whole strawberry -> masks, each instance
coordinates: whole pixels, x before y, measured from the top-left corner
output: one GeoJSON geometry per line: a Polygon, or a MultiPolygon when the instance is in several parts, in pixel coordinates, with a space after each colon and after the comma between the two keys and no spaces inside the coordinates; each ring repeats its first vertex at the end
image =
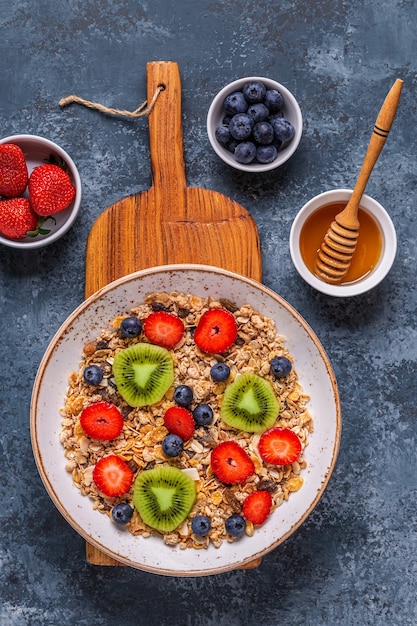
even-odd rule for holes
{"type": "Polygon", "coordinates": [[[10,199],[0,200],[0,233],[5,236],[11,239],[22,239],[29,235],[35,236],[39,232],[38,227],[38,217],[31,209],[29,201],[25,198],[14,198],[10,199]]]}
{"type": "Polygon", "coordinates": [[[17,197],[23,194],[26,188],[28,181],[28,171],[23,151],[19,146],[10,143],[0,144],[0,195],[7,198],[17,197]]]}
{"type": "Polygon", "coordinates": [[[69,174],[59,166],[51,163],[48,163],[35,167],[30,176],[28,185],[30,202],[33,210],[40,216],[48,216],[63,211],[71,204],[74,199],[76,192],[75,188],[71,181],[69,174]]]}

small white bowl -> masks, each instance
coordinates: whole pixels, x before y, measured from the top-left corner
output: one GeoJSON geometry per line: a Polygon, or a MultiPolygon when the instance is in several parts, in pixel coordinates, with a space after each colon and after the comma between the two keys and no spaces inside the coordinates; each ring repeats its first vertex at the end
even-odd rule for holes
{"type": "Polygon", "coordinates": [[[300,142],[302,134],[302,114],[297,101],[291,92],[284,86],[278,82],[268,78],[255,76],[241,78],[230,83],[226,86],[216,95],[211,104],[208,112],[207,121],[207,131],[209,140],[212,147],[216,153],[224,162],[238,170],[256,173],[270,171],[284,164],[295,152],[300,142]],[[219,143],[214,135],[217,127],[222,124],[225,113],[223,106],[225,98],[232,93],[236,91],[241,91],[245,83],[253,81],[258,81],[264,84],[267,89],[275,89],[279,91],[284,98],[283,113],[285,118],[292,123],[295,129],[295,135],[289,143],[278,151],[278,156],[273,162],[266,164],[254,162],[247,164],[238,163],[235,159],[232,153],[219,143]]]}
{"type": "Polygon", "coordinates": [[[382,236],[382,247],[380,259],[372,271],[363,278],[351,283],[343,285],[332,285],[321,280],[310,271],[304,261],[300,249],[300,234],[305,221],[318,209],[332,203],[347,203],[352,193],[351,189],[336,189],[322,193],[308,201],[301,209],[294,220],[291,229],[289,243],[292,260],[296,269],[300,275],[307,283],[318,291],[324,294],[337,297],[347,297],[360,295],[375,287],[384,279],[390,270],[395,258],[397,246],[397,240],[395,228],[390,217],[384,208],[377,201],[365,194],[361,197],[360,208],[369,213],[377,224],[382,236]]]}
{"type": "MultiPolygon", "coordinates": [[[[0,140],[0,144],[11,143],[18,145],[24,153],[28,169],[29,176],[35,167],[44,163],[53,155],[62,158],[68,166],[70,177],[76,189],[76,194],[74,200],[66,210],[53,215],[53,219],[45,221],[44,228],[50,230],[48,234],[16,240],[10,239],[0,234],[0,243],[10,247],[22,249],[31,249],[43,247],[51,244],[63,236],[72,226],[78,215],[81,202],[82,188],[79,173],[72,159],[61,147],[52,141],[39,136],[22,134],[6,137],[0,140]]],[[[27,197],[27,190],[23,195],[27,197]]]]}

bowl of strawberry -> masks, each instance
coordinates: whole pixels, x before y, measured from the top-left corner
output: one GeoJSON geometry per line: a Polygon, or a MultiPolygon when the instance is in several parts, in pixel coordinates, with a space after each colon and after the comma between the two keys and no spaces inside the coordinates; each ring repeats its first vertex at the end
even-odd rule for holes
{"type": "Polygon", "coordinates": [[[238,79],[230,83],[220,90],[211,103],[207,117],[207,133],[212,148],[223,161],[234,168],[242,171],[257,173],[273,170],[287,162],[297,149],[302,135],[302,113],[296,98],[283,84],[269,78],[253,76],[238,79]]]}
{"type": "Polygon", "coordinates": [[[59,145],[48,139],[33,135],[13,135],[0,140],[0,243],[6,246],[23,249],[39,248],[51,244],[60,238],[71,228],[79,213],[82,192],[80,176],[72,159],[59,145]]]}

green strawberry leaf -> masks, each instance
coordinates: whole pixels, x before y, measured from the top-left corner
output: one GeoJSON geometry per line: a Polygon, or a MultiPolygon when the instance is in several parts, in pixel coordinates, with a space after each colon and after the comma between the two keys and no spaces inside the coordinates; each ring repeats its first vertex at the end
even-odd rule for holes
{"type": "Polygon", "coordinates": [[[38,221],[36,229],[27,232],[25,236],[31,237],[35,237],[39,235],[45,235],[49,234],[52,230],[43,228],[42,229],[43,223],[49,219],[53,221],[55,225],[56,224],[56,220],[52,215],[50,216],[44,217],[40,217],[38,221]]]}

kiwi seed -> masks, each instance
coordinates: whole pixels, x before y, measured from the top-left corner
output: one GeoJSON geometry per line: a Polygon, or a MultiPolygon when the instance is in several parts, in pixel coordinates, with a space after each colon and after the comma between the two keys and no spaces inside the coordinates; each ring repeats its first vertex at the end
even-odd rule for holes
{"type": "Polygon", "coordinates": [[[254,373],[244,373],[236,379],[226,388],[220,412],[223,421],[230,426],[243,431],[252,433],[261,432],[272,426],[275,422],[278,416],[280,408],[280,404],[270,383],[265,379],[254,373]]]}
{"type": "Polygon", "coordinates": [[[146,343],[137,343],[116,353],[113,364],[113,372],[118,391],[123,398],[130,406],[135,407],[152,405],[161,400],[174,381],[174,369],[172,355],[164,348],[146,343]]]}
{"type": "Polygon", "coordinates": [[[196,488],[194,480],[175,466],[161,465],[149,470],[144,470],[136,477],[132,501],[143,522],[152,528],[163,533],[171,532],[181,524],[187,517],[196,499],[196,488]]]}

